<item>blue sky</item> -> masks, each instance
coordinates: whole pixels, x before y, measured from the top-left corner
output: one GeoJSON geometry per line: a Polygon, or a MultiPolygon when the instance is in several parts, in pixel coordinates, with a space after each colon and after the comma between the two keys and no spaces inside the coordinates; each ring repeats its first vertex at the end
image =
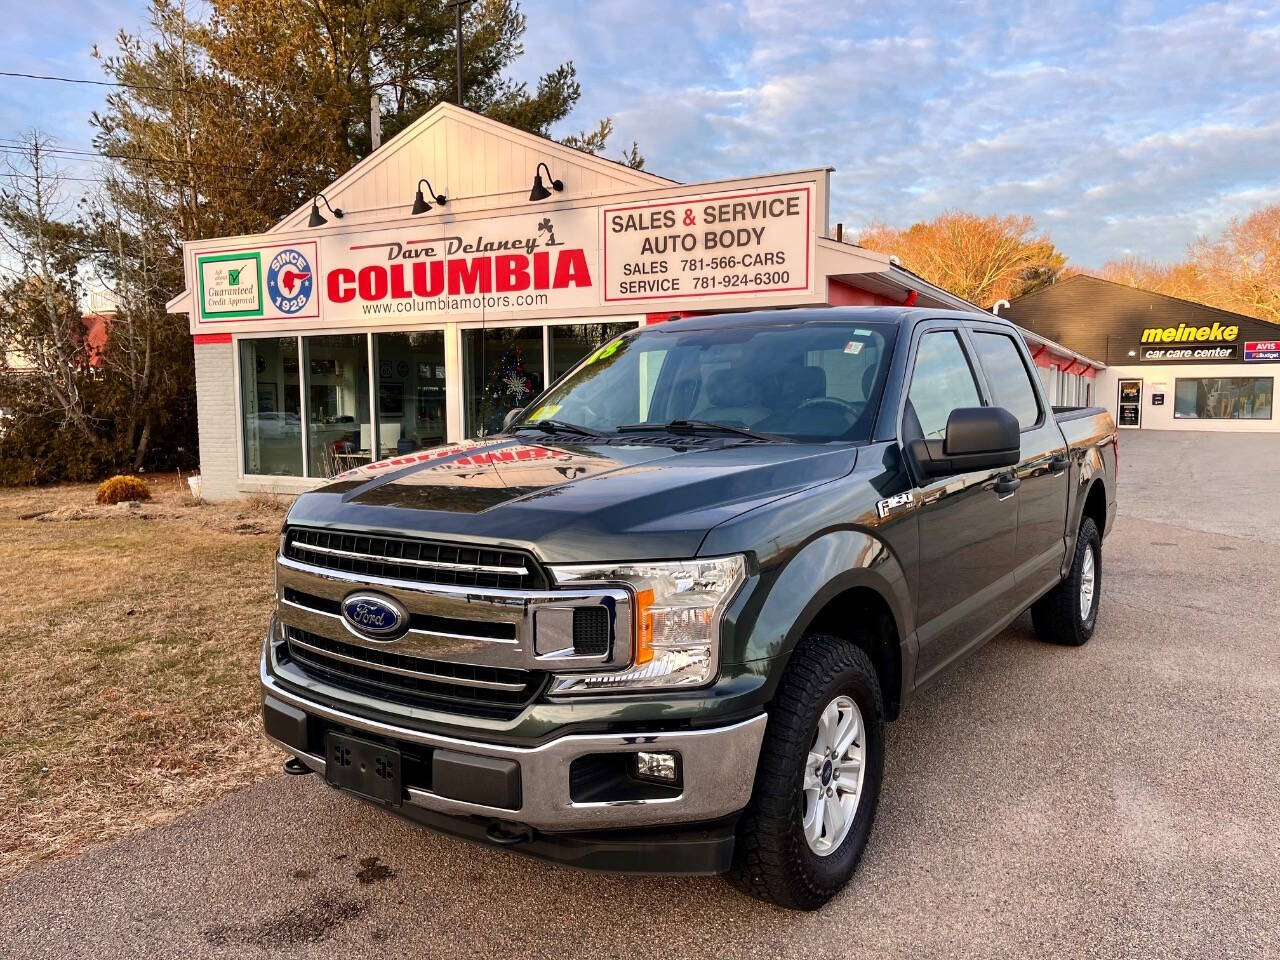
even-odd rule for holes
{"type": "MultiPolygon", "coordinates": [[[[1196,234],[1217,232],[1229,218],[1280,200],[1280,3],[1070,2],[1021,4],[985,2],[871,3],[800,0],[523,0],[530,24],[516,76],[528,80],[566,58],[577,62],[584,98],[562,134],[611,114],[618,128],[611,153],[637,139],[653,171],[687,181],[827,165],[834,167],[831,217],[853,232],[876,218],[900,226],[951,208],[1032,215],[1077,264],[1090,267],[1123,255],[1177,259],[1196,234]]],[[[144,6],[135,0],[48,0],[11,9],[0,49],[0,69],[100,78],[88,51],[94,42],[109,46],[118,28],[137,26],[144,6]]],[[[0,138],[40,125],[71,146],[89,143],[88,113],[103,99],[101,89],[0,79],[0,138]]]]}

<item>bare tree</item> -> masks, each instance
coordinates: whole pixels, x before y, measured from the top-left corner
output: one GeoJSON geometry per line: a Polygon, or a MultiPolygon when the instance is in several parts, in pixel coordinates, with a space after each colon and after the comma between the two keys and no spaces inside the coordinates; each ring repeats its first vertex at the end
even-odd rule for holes
{"type": "Polygon", "coordinates": [[[21,382],[9,385],[30,401],[30,409],[45,415],[55,414],[64,426],[74,430],[86,440],[95,439],[95,426],[86,405],[85,384],[92,371],[79,304],[78,272],[82,253],[82,234],[67,218],[71,210],[64,196],[62,173],[50,157],[51,139],[33,131],[20,139],[20,149],[7,156],[0,180],[0,242],[6,262],[6,276],[0,289],[0,375],[13,381],[13,358],[22,358],[21,382]]]}
{"type": "Polygon", "coordinates": [[[1047,236],[1036,234],[1034,221],[1029,217],[1005,216],[983,216],[961,211],[947,211],[932,221],[917,223],[903,231],[874,223],[857,241],[863,246],[900,257],[902,264],[938,286],[984,307],[1000,299],[1012,299],[1053,281],[1067,262],[1047,236]]]}
{"type": "Polygon", "coordinates": [[[1280,204],[1259,209],[1244,219],[1233,219],[1219,237],[1202,236],[1189,246],[1187,259],[1169,264],[1127,257],[1106,263],[1095,273],[1103,278],[1170,296],[1186,299],[1280,324],[1280,204]]]}

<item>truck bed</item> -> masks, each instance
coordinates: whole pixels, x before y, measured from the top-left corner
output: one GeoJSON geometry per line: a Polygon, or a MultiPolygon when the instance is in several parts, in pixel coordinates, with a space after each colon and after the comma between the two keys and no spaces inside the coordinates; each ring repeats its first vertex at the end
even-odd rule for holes
{"type": "Polygon", "coordinates": [[[1099,406],[1054,406],[1052,408],[1055,418],[1060,423],[1092,416],[1107,414],[1106,408],[1099,406]]]}

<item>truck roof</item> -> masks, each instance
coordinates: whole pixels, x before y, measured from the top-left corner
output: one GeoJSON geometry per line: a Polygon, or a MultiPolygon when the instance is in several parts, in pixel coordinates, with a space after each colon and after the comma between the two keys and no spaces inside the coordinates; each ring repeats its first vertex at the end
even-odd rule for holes
{"type": "Polygon", "coordinates": [[[952,318],[963,320],[1010,323],[997,315],[924,307],[905,307],[883,306],[867,307],[849,306],[845,307],[812,307],[773,309],[736,313],[725,313],[676,319],[661,324],[660,329],[687,330],[729,327],[784,325],[807,322],[849,322],[853,321],[901,324],[918,322],[929,319],[952,318]]]}

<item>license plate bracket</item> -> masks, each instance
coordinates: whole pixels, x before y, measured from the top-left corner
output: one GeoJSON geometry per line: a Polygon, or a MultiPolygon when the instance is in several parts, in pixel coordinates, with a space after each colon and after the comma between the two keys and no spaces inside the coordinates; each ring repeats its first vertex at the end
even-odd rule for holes
{"type": "Polygon", "coordinates": [[[401,752],[386,745],[331,731],[326,734],[326,759],[325,776],[328,783],[336,787],[385,804],[398,805],[403,804],[401,773],[401,752]]]}

